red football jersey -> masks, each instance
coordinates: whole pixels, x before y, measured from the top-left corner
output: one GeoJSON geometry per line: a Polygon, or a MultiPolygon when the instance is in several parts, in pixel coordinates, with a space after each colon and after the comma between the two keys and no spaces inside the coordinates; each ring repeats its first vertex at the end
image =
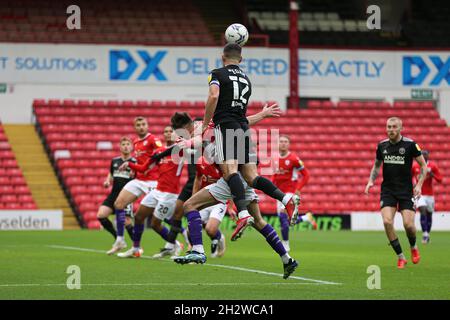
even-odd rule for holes
{"type": "Polygon", "coordinates": [[[208,163],[204,157],[203,156],[198,159],[198,164],[197,162],[196,167],[197,171],[196,172],[198,179],[201,179],[201,184],[200,189],[205,187],[216,182],[222,177],[222,174],[217,165],[208,163]]]}
{"type": "Polygon", "coordinates": [[[281,156],[276,160],[274,164],[275,168],[275,173],[272,178],[273,183],[284,193],[295,193],[296,190],[300,190],[309,180],[309,173],[300,159],[295,153],[289,152],[286,156],[282,157],[281,156]],[[303,178],[298,182],[298,172],[301,173],[303,178]]]}
{"type": "MultiPolygon", "coordinates": [[[[434,162],[428,160],[427,164],[428,170],[429,170],[422,186],[422,195],[434,196],[433,185],[432,186],[433,178],[438,182],[441,183],[442,181],[442,176],[438,167],[434,162]],[[430,175],[431,172],[433,176],[430,175]]],[[[420,173],[420,165],[416,162],[414,162],[412,168],[412,175],[417,182],[417,178],[420,173]]]]}
{"type": "MultiPolygon", "coordinates": [[[[176,163],[173,161],[172,156],[168,156],[161,159],[157,167],[159,173],[159,177],[157,181],[157,187],[156,189],[162,192],[165,192],[177,194],[179,193],[180,181],[182,171],[184,166],[184,162],[176,163]]],[[[163,147],[165,148],[158,149],[158,153],[165,151],[168,147],[163,147]]]]}
{"type": "MultiPolygon", "coordinates": [[[[141,139],[137,138],[133,141],[134,149],[134,156],[137,160],[137,164],[140,165],[144,164],[155,152],[155,150],[162,147],[161,141],[152,134],[148,133],[145,137],[141,139]]],[[[156,181],[158,178],[158,169],[156,166],[142,173],[140,172],[136,172],[136,179],[146,181],[156,181]]]]}

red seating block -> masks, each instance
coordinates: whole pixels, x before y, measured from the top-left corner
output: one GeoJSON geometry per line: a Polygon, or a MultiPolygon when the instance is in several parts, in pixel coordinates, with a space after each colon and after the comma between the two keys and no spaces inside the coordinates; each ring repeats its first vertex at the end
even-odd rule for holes
{"type": "MultiPolygon", "coordinates": [[[[375,145],[385,137],[385,122],[387,117],[397,115],[403,118],[406,135],[418,141],[422,147],[432,151],[432,157],[444,168],[450,168],[450,132],[444,120],[440,118],[432,103],[416,102],[412,103],[401,101],[392,106],[387,102],[362,100],[338,102],[336,109],[331,101],[312,100],[307,103],[307,108],[290,110],[279,119],[266,119],[254,128],[279,129],[281,134],[290,134],[292,151],[300,154],[311,174],[311,180],[303,190],[304,210],[312,210],[316,213],[347,213],[353,211],[379,211],[379,200],[380,180],[373,189],[373,193],[368,197],[363,196],[362,192],[373,163],[375,145]]],[[[105,102],[90,102],[80,109],[80,101],[69,102],[76,105],[73,109],[62,107],[46,108],[44,102],[35,103],[42,113],[38,118],[44,133],[52,149],[56,146],[70,148],[73,158],[57,160],[57,164],[74,200],[90,226],[96,227],[95,211],[108,191],[102,187],[102,182],[107,173],[111,156],[117,155],[117,141],[125,134],[134,137],[132,121],[135,116],[142,115],[148,118],[153,133],[160,133],[174,111],[185,110],[193,116],[202,115],[204,108],[204,101],[163,101],[153,100],[121,101],[112,100],[105,102]],[[113,141],[114,151],[96,151],[96,141],[113,141]],[[82,108],[82,114],[76,114],[82,108]],[[101,115],[101,121],[95,115],[101,115]]],[[[276,212],[275,201],[262,195],[260,206],[262,212],[272,213],[276,212]]],[[[248,107],[248,114],[259,112],[263,101],[252,101],[248,107]]],[[[441,191],[440,207],[449,209],[450,202],[441,191]]],[[[449,185],[437,186],[437,190],[447,190],[449,185]]],[[[182,185],[186,179],[185,173],[180,181],[182,185]]],[[[260,147],[266,145],[260,142],[260,147]]],[[[261,158],[262,163],[267,159],[261,158]]]]}

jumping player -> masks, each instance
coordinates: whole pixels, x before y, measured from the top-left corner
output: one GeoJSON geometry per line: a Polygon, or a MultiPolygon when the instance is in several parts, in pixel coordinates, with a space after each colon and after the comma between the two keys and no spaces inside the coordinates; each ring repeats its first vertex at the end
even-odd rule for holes
{"type": "MultiPolygon", "coordinates": [[[[119,171],[119,167],[126,161],[133,162],[137,161],[131,157],[132,147],[132,140],[128,137],[122,137],[119,144],[121,155],[112,159],[109,172],[107,177],[103,184],[105,188],[109,188],[112,184],[112,190],[99,208],[97,214],[97,218],[105,230],[107,231],[116,239],[117,235],[116,231],[112,223],[108,217],[114,213],[114,203],[123,187],[130,181],[133,179],[131,170],[119,171]]],[[[125,227],[131,239],[133,235],[132,214],[133,216],[132,205],[128,205],[126,208],[126,212],[125,227]]],[[[107,254],[110,254],[109,250],[107,254]]]]}
{"type": "MultiPolygon", "coordinates": [[[[137,172],[135,179],[127,183],[123,189],[120,192],[114,204],[116,214],[117,228],[117,237],[112,249],[111,250],[111,254],[119,251],[126,247],[126,244],[123,237],[125,217],[125,208],[137,200],[138,198],[156,188],[158,175],[158,168],[154,167],[144,172],[137,172]]],[[[161,141],[149,132],[148,123],[144,117],[136,117],[134,120],[134,127],[138,137],[133,141],[135,157],[138,165],[145,163],[154,153],[156,149],[162,147],[161,141]]]]}
{"type": "MultiPolygon", "coordinates": [[[[295,194],[299,196],[302,188],[308,183],[310,176],[309,172],[300,158],[293,152],[289,151],[290,143],[290,139],[286,134],[279,137],[279,157],[276,166],[276,170],[272,178],[273,183],[278,186],[281,191],[288,195],[292,195],[295,194]],[[303,177],[298,181],[298,173],[303,177]]],[[[283,244],[288,252],[290,251],[289,238],[289,227],[290,225],[288,217],[285,211],[284,206],[281,202],[277,201],[277,213],[280,220],[282,240],[283,244]]],[[[311,213],[308,213],[299,217],[298,222],[305,221],[309,223],[313,226],[313,229],[317,229],[317,224],[311,213]]]]}
{"type": "MultiPolygon", "coordinates": [[[[201,154],[203,142],[211,142],[213,138],[213,131],[214,125],[210,122],[209,130],[205,130],[202,135],[194,135],[197,127],[201,134],[202,121],[192,121],[191,117],[186,113],[181,112],[177,112],[172,116],[171,121],[172,127],[176,130],[186,130],[186,138],[194,137],[192,139],[183,141],[178,145],[185,150],[192,150],[201,154]]],[[[177,203],[175,213],[172,220],[173,226],[169,234],[169,239],[175,241],[177,233],[181,232],[181,220],[184,213],[182,208],[184,203],[192,194],[192,187],[187,183],[180,194],[177,203]]],[[[260,112],[247,117],[250,125],[255,124],[267,118],[279,117],[281,114],[280,108],[275,104],[270,106],[266,105],[263,108],[260,112]]],[[[188,165],[189,175],[191,177],[191,171],[194,172],[194,179],[196,167],[194,162],[192,167],[188,165]]],[[[239,228],[239,232],[243,231],[246,228],[239,228]]],[[[193,159],[198,159],[198,155],[193,159]]]]}
{"type": "Polygon", "coordinates": [[[414,202],[414,198],[419,198],[421,194],[421,190],[427,173],[427,166],[425,160],[422,155],[420,147],[412,140],[401,135],[402,127],[402,122],[400,118],[396,117],[392,117],[387,120],[386,127],[388,138],[380,142],[377,147],[376,154],[376,160],[371,172],[370,177],[365,189],[365,193],[368,194],[370,189],[373,185],[379,173],[381,165],[383,164],[383,181],[381,187],[380,205],[385,231],[390,243],[398,257],[397,267],[402,270],[407,263],[393,225],[394,218],[398,209],[401,213],[404,226],[411,248],[412,263],[417,264],[420,260],[420,254],[416,242],[416,230],[414,220],[415,215],[414,202]],[[420,172],[417,179],[417,183],[413,188],[411,169],[414,158],[420,166],[420,172]]]}
{"type": "Polygon", "coordinates": [[[246,117],[247,105],[252,92],[251,81],[238,65],[242,60],[241,52],[242,48],[236,44],[227,44],[224,48],[222,57],[223,67],[212,71],[209,76],[209,94],[206,104],[202,132],[207,131],[211,118],[214,122],[217,153],[220,167],[225,179],[231,190],[238,211],[239,219],[237,223],[237,232],[253,223],[253,219],[247,211],[247,203],[244,198],[245,190],[238,173],[238,168],[248,185],[263,192],[273,198],[282,202],[286,209],[291,225],[297,221],[300,198],[296,195],[288,195],[283,192],[268,179],[258,175],[256,165],[256,151],[252,142],[249,127],[249,123],[246,117]]]}
{"type": "MultiPolygon", "coordinates": [[[[423,149],[422,153],[427,165],[427,176],[422,187],[422,193],[421,197],[417,200],[417,207],[420,213],[421,217],[421,225],[423,233],[422,240],[422,244],[428,244],[430,241],[430,235],[432,223],[432,216],[434,212],[435,204],[434,192],[433,187],[433,180],[439,183],[442,183],[442,176],[440,172],[439,168],[435,162],[429,160],[429,151],[423,149]]],[[[417,178],[420,174],[420,168],[418,164],[414,162],[412,169],[412,173],[415,181],[417,181],[417,178]]]]}
{"type": "MultiPolygon", "coordinates": [[[[202,238],[200,213],[198,210],[220,203],[225,204],[227,201],[232,199],[231,191],[228,185],[222,177],[215,183],[207,186],[195,194],[185,203],[184,207],[189,223],[189,231],[193,248],[184,256],[175,257],[174,261],[179,264],[184,264],[193,262],[202,264],[206,262],[202,238]]],[[[254,226],[265,238],[274,251],[278,253],[281,258],[284,269],[284,279],[287,279],[295,270],[298,266],[297,261],[290,257],[273,227],[264,220],[261,215],[257,203],[258,197],[252,188],[250,188],[239,174],[241,181],[245,187],[245,201],[248,209],[255,221],[254,226]]],[[[215,161],[212,158],[209,162],[215,161]]]]}

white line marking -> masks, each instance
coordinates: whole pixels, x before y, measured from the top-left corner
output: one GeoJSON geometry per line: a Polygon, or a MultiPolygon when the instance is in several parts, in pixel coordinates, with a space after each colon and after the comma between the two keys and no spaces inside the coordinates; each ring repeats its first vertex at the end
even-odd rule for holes
{"type": "MultiPolygon", "coordinates": [[[[248,272],[257,273],[282,277],[284,275],[278,273],[262,271],[261,270],[251,269],[241,267],[225,265],[213,264],[204,264],[206,265],[224,268],[234,270],[236,270],[248,272]]],[[[290,275],[289,279],[295,279],[307,281],[314,282],[318,284],[337,285],[341,285],[341,283],[338,283],[314,279],[295,276],[290,275]]]]}
{"type": "MultiPolygon", "coordinates": [[[[259,270],[227,265],[215,264],[206,263],[205,266],[217,267],[227,269],[255,273],[280,277],[284,276],[281,274],[259,270]]],[[[57,249],[61,249],[79,251],[99,253],[106,254],[105,251],[100,250],[83,248],[67,246],[53,245],[49,245],[48,247],[57,249]]],[[[290,275],[289,279],[294,279],[313,282],[318,284],[331,285],[342,285],[342,283],[339,283],[314,279],[302,277],[294,276],[290,275]]],[[[148,256],[141,255],[141,258],[168,262],[172,262],[172,260],[164,259],[158,259],[148,256]]]]}
{"type": "MultiPolygon", "coordinates": [[[[292,282],[276,282],[274,283],[98,283],[86,284],[82,283],[81,286],[105,286],[145,286],[171,286],[175,287],[182,286],[271,286],[298,285],[322,285],[318,283],[292,282]]],[[[68,285],[64,283],[65,284],[0,284],[0,288],[15,287],[54,287],[61,286],[65,287],[68,285]]]]}

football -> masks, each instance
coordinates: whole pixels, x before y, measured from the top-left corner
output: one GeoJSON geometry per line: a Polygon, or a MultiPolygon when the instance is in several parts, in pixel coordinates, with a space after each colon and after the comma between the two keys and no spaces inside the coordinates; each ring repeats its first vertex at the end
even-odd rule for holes
{"type": "Polygon", "coordinates": [[[249,36],[248,30],[245,26],[241,24],[236,23],[231,25],[226,29],[225,34],[225,39],[227,43],[235,43],[241,46],[244,46],[248,40],[249,36]]]}

